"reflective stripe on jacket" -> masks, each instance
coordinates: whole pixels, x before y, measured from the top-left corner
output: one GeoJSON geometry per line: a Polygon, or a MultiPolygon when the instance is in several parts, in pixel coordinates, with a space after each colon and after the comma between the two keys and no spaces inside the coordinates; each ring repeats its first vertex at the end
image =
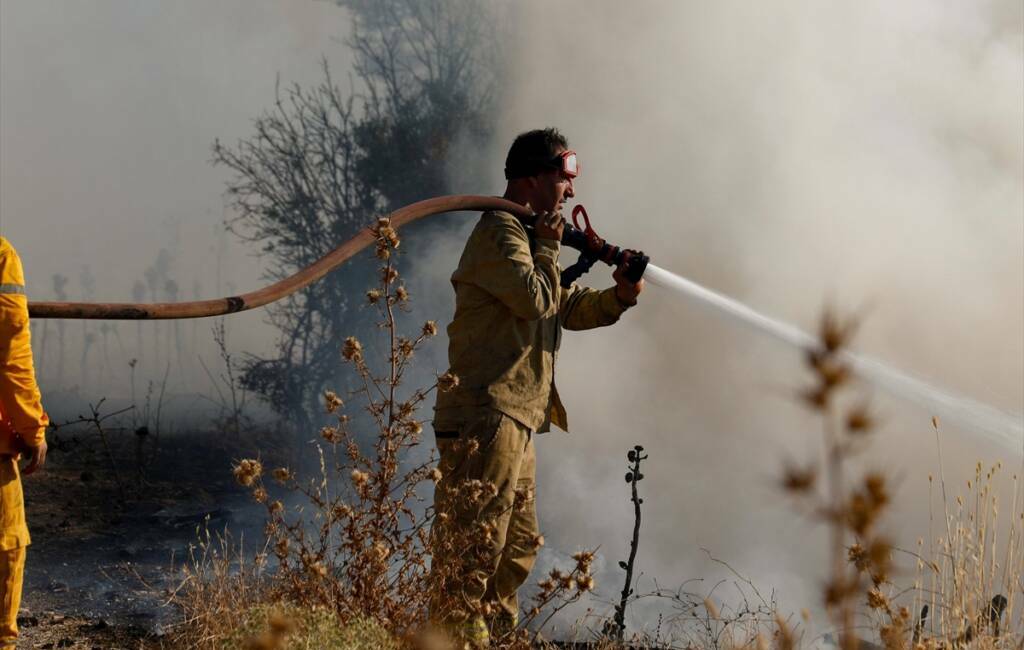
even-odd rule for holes
{"type": "Polygon", "coordinates": [[[30,338],[28,309],[24,278],[21,262],[15,250],[5,238],[0,237],[0,454],[17,454],[21,449],[19,442],[35,446],[43,441],[49,420],[41,405],[41,397],[35,379],[30,338]]]}
{"type": "Polygon", "coordinates": [[[557,241],[533,237],[511,213],[497,211],[484,213],[468,240],[452,280],[456,296],[455,316],[448,327],[450,371],[460,377],[456,389],[438,394],[433,428],[437,431],[455,430],[480,408],[495,408],[535,431],[546,431],[550,423],[568,431],[567,417],[554,384],[554,370],[562,329],[581,330],[614,324],[626,308],[616,297],[614,287],[601,291],[574,285],[567,289],[560,288],[560,269],[557,263],[560,247],[557,241]]]}

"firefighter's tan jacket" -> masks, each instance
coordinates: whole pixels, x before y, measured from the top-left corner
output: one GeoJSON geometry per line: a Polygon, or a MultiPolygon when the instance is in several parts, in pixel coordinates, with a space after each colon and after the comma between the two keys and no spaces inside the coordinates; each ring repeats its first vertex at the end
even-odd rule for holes
{"type": "Polygon", "coordinates": [[[614,287],[600,291],[573,285],[567,289],[560,288],[559,241],[533,237],[511,213],[495,211],[484,213],[469,238],[452,281],[456,295],[455,316],[448,327],[450,371],[460,377],[457,388],[437,395],[434,423],[435,431],[456,431],[483,407],[498,410],[534,431],[547,431],[550,423],[568,431],[567,415],[555,388],[554,371],[562,329],[581,330],[614,324],[627,307],[618,300],[614,287]]]}
{"type": "Polygon", "coordinates": [[[30,337],[27,299],[22,265],[16,251],[5,238],[0,237],[0,455],[15,455],[22,451],[24,444],[35,446],[43,442],[48,418],[42,407],[40,393],[35,380],[30,337]]]}

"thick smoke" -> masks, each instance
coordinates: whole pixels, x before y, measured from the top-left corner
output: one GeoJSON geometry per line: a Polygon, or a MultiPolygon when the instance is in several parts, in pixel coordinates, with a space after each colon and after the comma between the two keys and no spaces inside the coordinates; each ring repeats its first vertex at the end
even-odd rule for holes
{"type": "MultiPolygon", "coordinates": [[[[498,187],[502,149],[518,131],[553,124],[563,129],[584,164],[576,195],[607,239],[646,250],[657,264],[810,330],[826,303],[864,316],[855,347],[951,389],[1019,414],[1024,408],[1024,244],[1022,20],[1020,3],[791,3],[785,6],[744,3],[580,3],[520,3],[510,14],[505,102],[493,166],[498,187]]],[[[639,567],[664,585],[723,574],[700,549],[706,548],[764,586],[774,586],[788,607],[814,606],[825,563],[823,531],[790,509],[776,483],[783,460],[813,460],[821,450],[821,426],[796,403],[795,392],[807,379],[797,355],[648,287],[639,306],[611,330],[566,336],[557,379],[570,413],[572,434],[548,434],[539,441],[541,518],[555,549],[599,544],[612,565],[626,555],[632,512],[623,475],[626,449],[639,442],[649,450],[639,567]]],[[[891,532],[907,548],[928,533],[928,472],[937,474],[936,444],[929,413],[878,394],[873,401],[884,419],[864,464],[883,469],[899,482],[891,532]]],[[[962,429],[942,428],[946,477],[965,478],[976,460],[1019,466],[1022,460],[962,429]]],[[[606,572],[604,592],[611,596],[622,573],[606,572]]],[[[588,282],[606,287],[608,272],[597,271],[588,282]]],[[[1000,497],[1008,503],[1013,490],[1006,480],[1000,497]]]]}

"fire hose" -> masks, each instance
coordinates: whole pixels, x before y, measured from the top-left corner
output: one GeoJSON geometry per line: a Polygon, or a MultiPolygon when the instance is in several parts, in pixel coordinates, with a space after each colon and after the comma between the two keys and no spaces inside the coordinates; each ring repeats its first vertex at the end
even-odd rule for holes
{"type": "MultiPolygon", "coordinates": [[[[568,286],[598,261],[625,268],[625,276],[636,283],[643,276],[650,282],[684,297],[701,307],[708,307],[771,337],[803,350],[812,349],[818,345],[816,339],[798,328],[766,316],[744,304],[649,263],[649,258],[643,253],[611,245],[596,234],[583,207],[578,205],[573,212],[573,224],[565,224],[561,243],[581,251],[580,259],[562,272],[561,285],[568,286]]],[[[367,227],[311,265],[269,286],[241,295],[208,300],[172,303],[107,303],[29,302],[29,313],[32,318],[98,319],[143,320],[197,318],[231,314],[267,305],[314,283],[375,242],[376,235],[367,227]]],[[[852,371],[866,381],[927,408],[931,413],[946,417],[971,429],[988,434],[989,438],[1017,451],[1024,442],[1024,425],[1021,415],[1007,413],[986,404],[939,389],[920,379],[894,369],[876,360],[846,351],[844,356],[852,371]]],[[[469,195],[454,195],[429,199],[405,206],[390,214],[391,226],[398,228],[425,217],[447,212],[501,210],[511,213],[529,226],[535,214],[529,208],[501,198],[469,195]]]]}
{"type": "MultiPolygon", "coordinates": [[[[182,319],[227,315],[260,307],[281,299],[319,280],[375,241],[375,234],[367,227],[314,263],[271,285],[242,295],[198,301],[166,303],[113,303],[29,302],[30,318],[137,320],[182,319]]],[[[581,251],[581,260],[563,272],[562,283],[566,287],[599,260],[611,265],[625,265],[627,277],[636,282],[641,279],[649,259],[641,253],[608,244],[594,232],[581,205],[572,214],[578,227],[577,214],[583,213],[586,225],[582,230],[565,224],[562,242],[581,251]]],[[[428,216],[449,212],[500,210],[508,212],[528,223],[535,216],[530,208],[501,198],[469,195],[453,195],[424,200],[398,209],[389,215],[391,226],[397,228],[428,216]]]]}

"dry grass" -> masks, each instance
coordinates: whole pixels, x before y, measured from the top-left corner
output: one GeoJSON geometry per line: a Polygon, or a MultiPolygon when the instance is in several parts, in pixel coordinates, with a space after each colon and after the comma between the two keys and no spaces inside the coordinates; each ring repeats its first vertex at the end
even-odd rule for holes
{"type": "MultiPolygon", "coordinates": [[[[1008,511],[1001,513],[999,499],[995,491],[996,481],[1002,469],[1000,462],[986,470],[980,462],[975,465],[974,477],[966,482],[966,491],[948,500],[944,478],[940,476],[939,495],[942,505],[942,522],[938,536],[929,535],[927,550],[923,539],[918,540],[916,575],[910,605],[915,612],[921,612],[915,625],[914,638],[927,647],[972,644],[977,647],[1019,647],[1024,641],[1024,628],[1020,611],[1024,602],[1024,517],[1020,475],[1012,475],[1013,493],[1008,511]]],[[[938,435],[938,420],[932,422],[938,435]]],[[[929,480],[934,489],[934,481],[930,475],[929,480]]]]}

